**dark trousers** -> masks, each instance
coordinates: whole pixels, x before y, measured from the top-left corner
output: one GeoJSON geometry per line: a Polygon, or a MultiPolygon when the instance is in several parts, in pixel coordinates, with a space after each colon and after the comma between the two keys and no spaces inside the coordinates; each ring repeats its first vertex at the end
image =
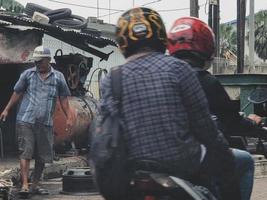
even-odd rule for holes
{"type": "Polygon", "coordinates": [[[241,197],[238,178],[235,169],[235,162],[234,157],[232,153],[229,149],[219,148],[213,149],[208,149],[205,157],[202,163],[200,173],[200,182],[205,186],[210,189],[211,192],[216,195],[218,199],[225,200],[240,200],[241,197]]]}

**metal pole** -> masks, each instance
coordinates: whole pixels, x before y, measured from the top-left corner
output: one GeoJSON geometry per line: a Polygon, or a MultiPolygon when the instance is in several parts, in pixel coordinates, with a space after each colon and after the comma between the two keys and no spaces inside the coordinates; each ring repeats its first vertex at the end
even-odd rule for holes
{"type": "Polygon", "coordinates": [[[208,24],[213,30],[214,32],[214,25],[216,24],[215,20],[215,16],[213,16],[217,14],[214,12],[218,9],[215,8],[217,7],[219,3],[218,0],[209,0],[209,5],[208,20],[208,24]]]}
{"type": "Polygon", "coordinates": [[[242,67],[240,65],[240,52],[241,54],[240,49],[240,36],[239,38],[240,32],[240,6],[241,2],[240,1],[242,0],[237,0],[237,73],[241,73],[241,71],[243,71],[242,67]]]}
{"type": "Polygon", "coordinates": [[[99,17],[99,0],[97,0],[97,20],[99,17]]]}
{"type": "Polygon", "coordinates": [[[216,47],[215,52],[215,57],[217,58],[213,66],[213,73],[217,73],[218,64],[219,60],[218,59],[220,55],[220,38],[219,34],[220,22],[220,4],[219,0],[210,0],[209,3],[209,8],[208,23],[209,25],[212,29],[214,33],[215,37],[215,43],[216,47]]]}
{"type": "Polygon", "coordinates": [[[209,4],[208,19],[208,24],[213,30],[213,17],[212,19],[213,15],[213,5],[211,4],[209,4]]]}
{"type": "Polygon", "coordinates": [[[109,0],[109,24],[111,21],[111,0],[109,0]]]}
{"type": "Polygon", "coordinates": [[[219,11],[220,9],[219,0],[217,0],[217,5],[214,5],[213,22],[213,29],[215,36],[216,43],[216,47],[215,56],[218,57],[219,57],[220,51],[220,41],[219,32],[220,16],[219,11]]]}
{"type": "Polygon", "coordinates": [[[198,0],[190,0],[190,16],[195,17],[199,18],[197,17],[199,17],[199,13],[198,10],[199,12],[199,7],[198,0]]]}
{"type": "Polygon", "coordinates": [[[237,58],[238,56],[237,63],[237,73],[243,73],[244,71],[244,42],[245,36],[245,22],[246,4],[246,0],[237,0],[237,58]]]}
{"type": "Polygon", "coordinates": [[[250,0],[250,7],[249,24],[249,55],[250,67],[255,67],[254,60],[255,43],[255,27],[254,22],[255,24],[254,10],[255,0],[250,0]]]}

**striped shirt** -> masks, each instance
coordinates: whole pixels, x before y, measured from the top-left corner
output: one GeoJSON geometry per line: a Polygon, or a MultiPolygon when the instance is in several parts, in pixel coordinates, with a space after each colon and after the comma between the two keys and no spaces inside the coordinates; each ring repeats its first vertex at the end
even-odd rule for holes
{"type": "Polygon", "coordinates": [[[53,126],[53,120],[52,118],[55,107],[56,100],[58,96],[70,96],[70,92],[64,77],[62,73],[56,70],[51,67],[51,70],[47,76],[47,79],[43,80],[35,67],[29,69],[24,71],[21,75],[19,79],[14,87],[14,91],[18,93],[24,92],[23,98],[20,104],[17,115],[17,121],[27,122],[33,124],[36,122],[38,122],[48,126],[53,126]]]}
{"type": "MultiPolygon", "coordinates": [[[[183,174],[191,174],[197,170],[200,166],[201,154],[200,144],[207,146],[211,145],[219,135],[216,128],[211,119],[206,98],[195,73],[188,64],[170,56],[154,52],[130,61],[122,66],[122,113],[124,125],[124,131],[129,150],[129,155],[131,159],[150,159],[157,160],[170,166],[172,169],[175,168],[183,174]]],[[[110,73],[102,82],[101,86],[102,98],[100,104],[100,111],[104,116],[110,114],[119,112],[112,96],[110,73]]]]}

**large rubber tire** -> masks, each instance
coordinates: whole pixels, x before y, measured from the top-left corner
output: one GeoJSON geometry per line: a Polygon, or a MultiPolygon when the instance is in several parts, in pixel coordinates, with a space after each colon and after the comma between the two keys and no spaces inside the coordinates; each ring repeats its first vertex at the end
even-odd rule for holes
{"type": "Polygon", "coordinates": [[[62,178],[62,183],[63,193],[68,194],[87,194],[91,192],[95,192],[97,190],[96,189],[93,182],[93,178],[91,172],[89,168],[83,167],[85,168],[79,168],[67,169],[66,172],[63,173],[62,178]]]}
{"type": "Polygon", "coordinates": [[[51,10],[51,9],[41,6],[37,4],[31,3],[27,3],[24,10],[25,13],[30,16],[34,16],[33,15],[35,11],[42,13],[44,13],[51,10]]]}
{"type": "Polygon", "coordinates": [[[74,15],[72,15],[68,18],[64,19],[60,19],[53,22],[53,24],[64,28],[77,29],[81,29],[86,27],[87,25],[87,20],[84,18],[80,16],[74,15]]]}
{"type": "Polygon", "coordinates": [[[48,11],[44,13],[42,13],[49,17],[50,21],[50,23],[54,22],[56,20],[70,17],[72,12],[71,9],[67,8],[61,8],[63,9],[59,9],[48,11]]]}

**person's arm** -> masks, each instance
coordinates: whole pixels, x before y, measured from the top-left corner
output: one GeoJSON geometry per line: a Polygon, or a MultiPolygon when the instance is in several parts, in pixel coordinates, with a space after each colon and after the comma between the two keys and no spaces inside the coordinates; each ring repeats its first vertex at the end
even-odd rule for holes
{"type": "Polygon", "coordinates": [[[1,114],[0,117],[0,121],[6,121],[6,117],[8,116],[10,110],[13,106],[17,104],[23,95],[22,91],[21,93],[13,92],[13,93],[7,105],[4,110],[1,114]]]}
{"type": "Polygon", "coordinates": [[[195,72],[191,69],[189,65],[185,64],[185,66],[181,69],[183,70],[179,72],[183,74],[183,75],[179,83],[180,88],[184,106],[185,106],[188,116],[190,132],[198,139],[200,143],[204,144],[207,147],[213,147],[217,145],[226,147],[228,146],[227,142],[223,136],[218,131],[213,121],[212,121],[206,97],[197,77],[195,72]]]}
{"type": "Polygon", "coordinates": [[[100,85],[100,96],[99,107],[99,111],[103,117],[107,116],[111,114],[112,115],[118,112],[117,106],[115,101],[114,100],[112,93],[112,92],[111,73],[109,72],[101,82],[100,85]]]}
{"type": "Polygon", "coordinates": [[[255,123],[251,119],[240,116],[239,112],[235,109],[229,96],[222,85],[216,78],[211,75],[204,72],[198,72],[198,77],[206,95],[210,109],[211,113],[217,116],[220,124],[223,126],[225,135],[228,135],[257,137],[262,134],[267,136],[266,131],[262,129],[255,123]]]}
{"type": "Polygon", "coordinates": [[[230,114],[235,119],[239,117],[238,110],[236,110],[233,106],[233,104],[229,96],[223,87],[217,79],[207,71],[197,71],[197,75],[201,85],[204,91],[208,101],[209,106],[211,113],[215,115],[225,122],[227,120],[230,114]]]}
{"type": "Polygon", "coordinates": [[[69,99],[68,101],[68,96],[60,96],[59,98],[60,104],[64,113],[65,114],[67,119],[66,124],[66,130],[67,132],[71,132],[72,124],[73,126],[72,113],[70,108],[69,99]]]}
{"type": "Polygon", "coordinates": [[[67,119],[66,124],[66,131],[70,133],[71,133],[71,129],[73,124],[72,114],[69,102],[69,96],[71,95],[70,91],[66,82],[63,74],[61,73],[60,72],[59,86],[58,88],[59,102],[64,113],[67,119]]]}
{"type": "Polygon", "coordinates": [[[216,172],[217,176],[219,173],[223,176],[220,177],[222,194],[223,199],[229,199],[229,196],[235,196],[235,199],[239,199],[239,193],[238,180],[236,177],[235,163],[235,159],[232,153],[226,140],[223,136],[217,129],[214,123],[211,118],[209,111],[208,103],[206,97],[202,88],[195,74],[191,72],[185,68],[182,79],[180,83],[183,99],[183,103],[188,113],[189,125],[191,131],[199,141],[207,147],[207,154],[212,155],[211,161],[218,164],[214,164],[215,168],[219,167],[218,172],[216,172]]]}

